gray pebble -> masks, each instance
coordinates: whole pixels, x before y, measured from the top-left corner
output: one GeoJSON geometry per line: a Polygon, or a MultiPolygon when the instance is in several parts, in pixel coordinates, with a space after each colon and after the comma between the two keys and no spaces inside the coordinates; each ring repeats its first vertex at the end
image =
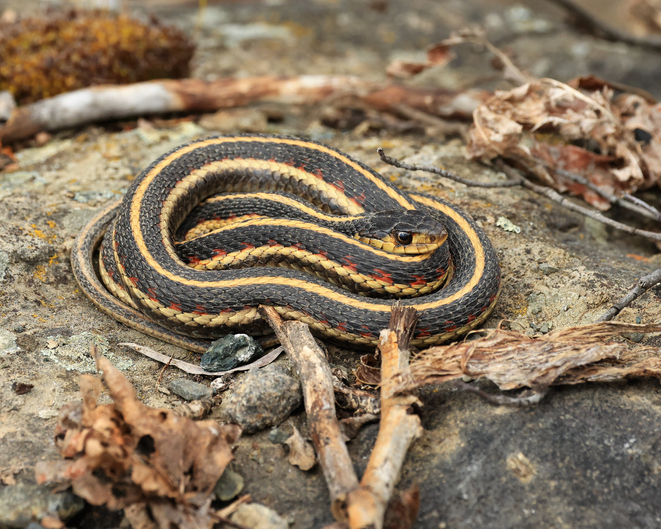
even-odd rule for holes
{"type": "Polygon", "coordinates": [[[202,384],[181,378],[170,381],[167,385],[167,389],[168,389],[185,400],[189,401],[205,399],[213,396],[213,391],[208,387],[202,384]]]}
{"type": "Polygon", "coordinates": [[[214,493],[219,500],[228,501],[234,498],[242,491],[244,484],[244,480],[241,475],[232,471],[228,466],[225,470],[214,488],[214,493]]]}
{"type": "Polygon", "coordinates": [[[268,437],[269,441],[273,444],[282,444],[292,435],[289,433],[285,430],[281,428],[274,428],[269,432],[268,437]]]}
{"type": "Polygon", "coordinates": [[[260,344],[253,338],[245,334],[231,334],[214,341],[202,357],[200,363],[200,367],[205,370],[211,372],[226,371],[259,358],[263,356],[264,352],[260,344]]]}
{"type": "Polygon", "coordinates": [[[6,277],[6,273],[9,267],[9,254],[3,251],[0,251],[0,282],[4,281],[5,277],[6,277]]]}
{"type": "Polygon", "coordinates": [[[6,330],[0,329],[0,357],[1,357],[17,353],[20,351],[20,347],[17,344],[16,340],[16,336],[11,332],[6,330]]]}
{"type": "Polygon", "coordinates": [[[550,275],[559,271],[559,269],[547,263],[541,263],[538,267],[542,274],[547,276],[550,275]]]}
{"type": "Polygon", "coordinates": [[[26,483],[0,488],[0,527],[19,528],[25,528],[32,522],[39,520],[49,513],[56,514],[61,520],[66,521],[82,510],[85,501],[68,491],[53,493],[53,486],[30,484],[26,483]]]}
{"type": "Polygon", "coordinates": [[[235,387],[233,393],[223,402],[224,412],[230,421],[240,425],[247,434],[281,423],[302,403],[302,395],[299,382],[296,378],[292,377],[282,365],[272,364],[261,369],[249,371],[246,375],[235,387]]]}

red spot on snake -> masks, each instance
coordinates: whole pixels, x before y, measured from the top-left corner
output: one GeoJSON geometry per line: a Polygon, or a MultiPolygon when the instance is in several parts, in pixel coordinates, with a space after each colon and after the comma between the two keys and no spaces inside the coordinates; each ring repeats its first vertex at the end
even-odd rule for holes
{"type": "Polygon", "coordinates": [[[478,314],[474,314],[476,313],[470,315],[467,321],[467,323],[469,323],[476,319],[477,315],[478,314]]]}
{"type": "Polygon", "coordinates": [[[233,312],[231,308],[225,308],[220,311],[220,313],[228,313],[233,312]]]}
{"type": "Polygon", "coordinates": [[[168,308],[176,311],[181,312],[181,304],[179,303],[175,303],[173,302],[168,308]]]}
{"type": "Polygon", "coordinates": [[[208,314],[207,313],[206,308],[198,304],[195,309],[191,312],[199,316],[208,314]]]}
{"type": "Polygon", "coordinates": [[[194,264],[196,265],[200,263],[201,260],[198,257],[194,256],[189,256],[188,259],[189,263],[194,264]]]}
{"type": "Polygon", "coordinates": [[[334,187],[343,193],[345,192],[345,187],[343,181],[337,180],[339,181],[329,184],[334,187]]]}
{"type": "Polygon", "coordinates": [[[416,335],[418,338],[422,337],[426,337],[431,336],[431,333],[428,327],[426,328],[417,328],[416,335]]]}
{"type": "Polygon", "coordinates": [[[255,246],[249,243],[245,242],[241,242],[240,244],[244,246],[243,250],[250,250],[255,248],[255,246]]]}
{"type": "Polygon", "coordinates": [[[427,282],[424,276],[416,275],[411,276],[417,280],[409,284],[413,287],[420,287],[424,286],[428,283],[427,282]]]}
{"type": "Polygon", "coordinates": [[[357,264],[352,260],[351,256],[344,256],[346,257],[340,259],[346,263],[343,267],[350,270],[355,273],[357,272],[357,264]]]}
{"type": "Polygon", "coordinates": [[[295,166],[295,161],[294,163],[293,159],[291,159],[287,161],[282,162],[285,164],[283,165],[293,166],[291,167],[295,166]]]}
{"type": "Polygon", "coordinates": [[[305,247],[300,243],[296,243],[292,245],[292,246],[299,249],[300,250],[305,250],[305,247]]]}
{"type": "Polygon", "coordinates": [[[138,278],[136,277],[129,277],[128,279],[132,282],[135,287],[137,287],[138,283],[138,278]]]}
{"type": "Polygon", "coordinates": [[[148,291],[150,300],[155,301],[153,302],[158,302],[157,293],[156,293],[154,288],[149,288],[148,291]]]}
{"type": "Polygon", "coordinates": [[[320,168],[318,168],[316,169],[310,173],[317,177],[317,178],[322,179],[324,178],[323,174],[320,168]]]}
{"type": "Polygon", "coordinates": [[[342,322],[337,324],[337,329],[343,332],[347,332],[346,326],[347,324],[347,322],[342,322]]]}
{"type": "Polygon", "coordinates": [[[359,195],[357,195],[351,198],[351,200],[355,203],[362,205],[363,205],[366,199],[365,193],[364,192],[359,195]]]}
{"type": "Polygon", "coordinates": [[[445,324],[444,329],[446,332],[450,332],[455,330],[459,327],[452,321],[446,321],[445,324]]]}
{"type": "MultiPolygon", "coordinates": [[[[226,255],[227,253],[227,251],[223,249],[216,249],[212,250],[214,257],[221,257],[226,255]]],[[[194,258],[191,258],[191,262],[192,260],[194,258]]]]}
{"type": "Polygon", "coordinates": [[[375,269],[376,274],[371,274],[371,277],[378,281],[385,282],[389,284],[393,284],[393,280],[390,273],[388,273],[380,269],[375,269]]]}

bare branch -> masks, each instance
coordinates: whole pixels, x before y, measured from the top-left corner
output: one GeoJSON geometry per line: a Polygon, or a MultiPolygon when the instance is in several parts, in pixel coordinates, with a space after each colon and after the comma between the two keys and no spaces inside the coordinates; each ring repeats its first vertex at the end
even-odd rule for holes
{"type": "Polygon", "coordinates": [[[596,321],[599,322],[610,321],[635,300],[642,295],[648,290],[661,282],[661,269],[657,269],[657,270],[639,279],[635,287],[629,291],[626,295],[616,302],[614,303],[612,307],[596,321]]]}

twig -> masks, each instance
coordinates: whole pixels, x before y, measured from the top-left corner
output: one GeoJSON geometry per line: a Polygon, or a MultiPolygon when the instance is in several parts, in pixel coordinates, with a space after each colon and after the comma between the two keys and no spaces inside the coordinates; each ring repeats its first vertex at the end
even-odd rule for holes
{"type": "Polygon", "coordinates": [[[376,149],[382,161],[390,165],[407,170],[416,171],[423,171],[432,173],[468,186],[486,188],[490,188],[513,187],[521,185],[521,179],[515,180],[509,180],[502,182],[478,182],[463,178],[448,171],[438,167],[430,165],[415,165],[402,162],[385,154],[384,149],[380,147],[376,149]]]}
{"type": "Polygon", "coordinates": [[[600,213],[574,203],[554,190],[550,188],[535,184],[523,177],[520,171],[509,165],[500,159],[495,162],[497,167],[504,172],[511,178],[521,178],[520,182],[522,186],[544,196],[570,210],[574,211],[624,232],[634,235],[642,236],[655,241],[661,241],[661,233],[638,229],[613,220],[600,213]]]}
{"type": "Polygon", "coordinates": [[[661,38],[654,36],[638,36],[620,30],[609,24],[598,19],[588,11],[575,3],[573,0],[549,0],[561,6],[574,18],[576,25],[593,35],[606,40],[623,42],[629,44],[650,49],[657,50],[661,50],[661,38]]]}
{"type": "Polygon", "coordinates": [[[497,188],[521,186],[542,195],[568,209],[574,211],[624,232],[645,237],[655,241],[661,241],[661,233],[638,229],[613,220],[600,213],[574,203],[554,190],[550,188],[535,184],[525,178],[519,170],[507,164],[501,159],[495,160],[495,165],[511,179],[503,182],[476,182],[457,176],[450,172],[435,166],[427,165],[408,164],[386,155],[381,147],[377,151],[382,161],[399,168],[414,171],[426,171],[468,186],[486,188],[497,188]]]}
{"type": "Polygon", "coordinates": [[[573,181],[585,186],[597,194],[611,203],[635,212],[643,216],[656,220],[661,220],[661,213],[653,207],[641,200],[632,196],[627,193],[621,198],[609,193],[591,182],[586,178],[581,175],[559,168],[555,168],[539,159],[535,158],[535,162],[560,175],[573,181]]]}
{"type": "Polygon", "coordinates": [[[289,321],[283,322],[276,310],[272,307],[261,306],[260,314],[267,320],[290,357],[300,378],[303,390],[305,406],[312,439],[331,496],[331,511],[337,521],[346,521],[344,505],[348,494],[358,487],[358,480],[342,436],[342,432],[335,411],[333,384],[330,367],[323,353],[310,333],[306,324],[298,321],[289,321]]]}
{"type": "Polygon", "coordinates": [[[395,106],[403,104],[420,111],[442,116],[468,120],[475,108],[489,97],[488,92],[475,90],[468,93],[463,93],[398,86],[384,86],[351,76],[321,75],[305,75],[286,78],[267,76],[237,79],[226,78],[208,82],[197,79],[167,80],[146,82],[120,86],[107,85],[73,91],[17,108],[5,126],[0,127],[0,143],[5,144],[28,138],[41,131],[53,131],[77,127],[96,122],[175,112],[201,112],[240,107],[259,102],[271,102],[304,105],[318,104],[333,96],[350,95],[372,108],[382,112],[396,112],[395,106]],[[455,104],[458,97],[462,104],[455,104]]]}
{"type": "Polygon", "coordinates": [[[408,345],[417,320],[417,312],[410,307],[395,305],[392,310],[389,328],[381,332],[379,347],[382,357],[381,380],[381,395],[382,409],[379,433],[373,450],[359,488],[349,494],[347,501],[347,510],[350,529],[372,528],[378,529],[382,527],[386,508],[391,497],[409,446],[422,432],[420,417],[411,411],[422,403],[412,394],[395,392],[397,376],[409,373],[409,354],[408,345]]]}
{"type": "Polygon", "coordinates": [[[189,374],[212,376],[221,376],[240,371],[247,371],[256,368],[264,367],[274,361],[284,350],[282,346],[276,348],[254,362],[225,371],[213,372],[206,371],[198,366],[159,353],[148,347],[139,345],[134,343],[120,343],[119,346],[127,346],[144,355],[154,360],[176,366],[183,371],[189,374]]]}
{"type": "Polygon", "coordinates": [[[616,302],[614,303],[612,307],[597,320],[597,322],[609,321],[619,314],[623,309],[629,305],[636,299],[644,294],[648,290],[661,282],[661,269],[657,269],[657,270],[639,279],[635,287],[629,291],[626,295],[616,302]]]}

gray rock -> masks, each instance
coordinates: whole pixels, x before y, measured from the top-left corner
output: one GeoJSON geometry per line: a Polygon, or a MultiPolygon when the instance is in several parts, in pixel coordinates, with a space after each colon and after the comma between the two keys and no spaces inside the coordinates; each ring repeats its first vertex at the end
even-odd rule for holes
{"type": "Polygon", "coordinates": [[[188,401],[199,400],[203,398],[208,398],[213,396],[213,391],[208,387],[202,384],[181,378],[170,381],[167,385],[167,388],[175,394],[188,401]]]}
{"type": "Polygon", "coordinates": [[[225,470],[214,488],[214,493],[219,500],[228,501],[234,498],[243,490],[244,480],[241,475],[232,471],[228,466],[225,470]]]}
{"type": "Polygon", "coordinates": [[[290,436],[291,438],[291,433],[289,433],[285,430],[281,428],[274,428],[269,432],[268,437],[269,441],[274,444],[283,444],[290,436]]]}
{"type": "Polygon", "coordinates": [[[255,503],[241,505],[230,517],[231,521],[241,526],[251,529],[288,529],[288,522],[280,516],[277,512],[263,505],[255,503]]]}
{"type": "Polygon", "coordinates": [[[31,523],[39,520],[48,514],[54,514],[64,521],[68,520],[84,508],[84,501],[68,491],[53,493],[53,487],[33,484],[18,484],[12,486],[8,486],[0,489],[0,527],[17,528],[25,528],[31,523]]]}
{"type": "Polygon", "coordinates": [[[281,423],[302,403],[302,396],[299,381],[290,375],[285,368],[280,365],[272,364],[259,370],[252,370],[236,385],[234,390],[224,404],[224,412],[231,421],[240,425],[247,434],[281,423]]]}
{"type": "Polygon", "coordinates": [[[214,341],[201,358],[200,365],[204,370],[211,372],[226,371],[259,358],[263,356],[264,352],[260,344],[253,338],[245,334],[231,334],[214,341]]]}
{"type": "Polygon", "coordinates": [[[559,269],[547,263],[540,263],[538,267],[541,273],[546,276],[550,275],[559,271],[559,269]]]}

